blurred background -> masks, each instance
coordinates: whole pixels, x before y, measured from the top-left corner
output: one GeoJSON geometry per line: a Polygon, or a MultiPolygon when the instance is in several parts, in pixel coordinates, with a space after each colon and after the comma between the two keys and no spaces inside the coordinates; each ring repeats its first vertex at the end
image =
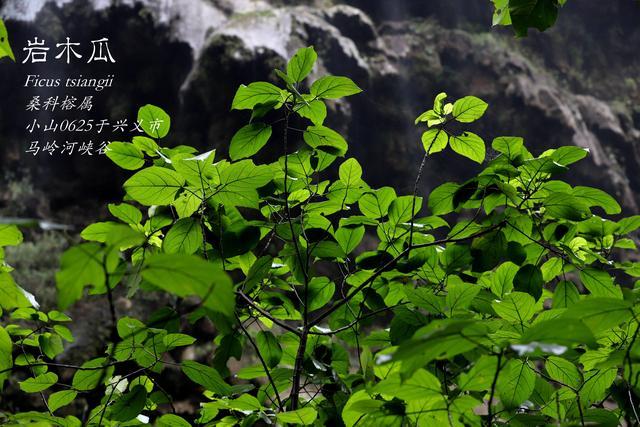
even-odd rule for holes
{"type": "MultiPolygon", "coordinates": [[[[331,105],[326,124],[348,137],[350,153],[364,165],[366,181],[373,186],[390,185],[409,193],[423,149],[413,119],[431,106],[435,95],[443,90],[453,98],[475,94],[491,104],[486,115],[471,128],[489,143],[496,136],[522,136],[534,155],[550,147],[573,144],[591,149],[591,155],[567,179],[607,190],[621,201],[626,214],[638,213],[640,204],[640,4],[632,0],[571,0],[562,8],[556,25],[542,34],[532,29],[527,38],[516,39],[510,28],[491,28],[492,5],[489,0],[353,0],[338,1],[245,0],[0,0],[0,16],[5,20],[17,61],[14,65],[5,58],[0,65],[0,217],[37,218],[70,227],[64,231],[32,229],[25,244],[7,254],[23,287],[35,293],[46,307],[54,302],[53,274],[61,252],[88,221],[107,217],[106,204],[123,196],[121,186],[128,175],[104,157],[33,155],[25,152],[30,145],[26,127],[35,115],[24,108],[32,96],[94,95],[94,107],[88,117],[110,119],[135,118],[139,106],[149,103],[163,107],[172,117],[172,129],[166,145],[188,144],[205,151],[216,147],[223,157],[233,133],[249,119],[247,112],[230,111],[231,100],[239,84],[260,80],[277,81],[273,68],[284,68],[286,59],[302,46],[313,45],[320,56],[315,74],[349,75],[365,92],[331,105]],[[85,43],[107,36],[116,63],[91,64],[49,60],[46,64],[24,64],[26,43],[37,36],[53,47],[67,38],[85,43]],[[28,73],[57,78],[114,75],[114,87],[97,92],[59,88],[37,89],[22,86],[28,73]]],[[[461,181],[472,175],[479,166],[459,156],[438,155],[428,162],[420,191],[423,195],[446,180],[461,181]]],[[[263,152],[265,161],[283,154],[279,143],[272,141],[263,152]]],[[[89,321],[80,339],[90,340],[98,337],[89,321]]],[[[94,318],[99,326],[101,313],[94,318]]]]}

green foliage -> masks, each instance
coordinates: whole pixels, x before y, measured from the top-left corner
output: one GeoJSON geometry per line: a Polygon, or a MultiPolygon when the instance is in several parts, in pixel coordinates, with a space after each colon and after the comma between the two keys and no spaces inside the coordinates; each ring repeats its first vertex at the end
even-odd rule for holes
{"type": "Polygon", "coordinates": [[[12,49],[9,43],[9,38],[7,30],[3,20],[0,18],[0,59],[6,56],[15,62],[15,57],[13,53],[12,49]]]}
{"type": "MultiPolygon", "coordinates": [[[[399,195],[391,187],[371,188],[360,162],[347,156],[348,143],[339,133],[323,125],[327,101],[361,92],[347,77],[326,76],[307,84],[317,56],[311,47],[298,52],[280,75],[283,88],[263,81],[239,87],[232,105],[235,110],[252,110],[248,122],[231,140],[229,161],[185,146],[166,148],[155,141],[169,132],[168,115],[155,106],[142,107],[141,118],[166,118],[167,127],[145,129],[150,137],[111,144],[109,156],[118,167],[137,171],[124,183],[125,202],[108,205],[114,220],[91,224],[80,233],[84,241],[64,253],[57,281],[60,308],[66,309],[89,294],[113,296],[113,292],[164,292],[173,302],[144,320],[115,313],[110,341],[101,355],[89,355],[79,367],[58,361],[73,337],[65,325],[70,319],[60,311],[41,312],[33,298],[15,283],[3,259],[0,286],[4,325],[0,330],[0,386],[14,385],[48,403],[40,412],[2,413],[12,423],[51,425],[138,425],[148,421],[160,426],[215,425],[574,425],[635,423],[633,406],[640,396],[637,305],[640,265],[627,254],[636,250],[632,235],[640,226],[640,217],[611,219],[599,215],[620,214],[621,206],[602,190],[562,182],[563,173],[589,153],[579,147],[559,147],[534,156],[519,137],[496,137],[490,146],[498,153],[487,161],[484,140],[465,128],[483,116],[488,104],[473,96],[447,102],[444,93],[415,122],[424,127],[422,167],[447,148],[478,164],[478,174],[462,183],[444,182],[422,199],[418,173],[413,194],[399,195]],[[180,387],[166,387],[167,381],[186,380],[198,413],[182,413],[172,402],[180,387]],[[267,144],[278,144],[281,157],[269,164],[256,164],[252,157],[267,144]],[[215,326],[215,338],[192,333],[195,324],[205,321],[215,326]],[[87,410],[64,418],[80,400],[87,410]],[[303,130],[289,125],[294,117],[309,124],[303,130]]],[[[0,226],[0,246],[20,244],[23,236],[15,226],[0,226]]]]}
{"type": "Polygon", "coordinates": [[[544,31],[554,25],[556,21],[560,7],[564,5],[567,0],[491,0],[494,4],[493,25],[501,25],[512,26],[514,31],[518,37],[527,36],[528,28],[535,28],[540,31],[544,31]]]}

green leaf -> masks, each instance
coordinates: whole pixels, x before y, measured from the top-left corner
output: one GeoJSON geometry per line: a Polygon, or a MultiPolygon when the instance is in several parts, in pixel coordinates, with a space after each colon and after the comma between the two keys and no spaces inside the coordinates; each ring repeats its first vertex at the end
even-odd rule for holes
{"type": "Polygon", "coordinates": [[[103,243],[107,241],[114,227],[113,226],[119,223],[111,222],[100,222],[92,224],[83,229],[80,235],[84,240],[103,243]]]}
{"type": "Polygon", "coordinates": [[[194,382],[202,386],[207,390],[211,391],[219,395],[224,396],[230,394],[231,389],[229,385],[225,383],[219,373],[213,368],[194,361],[183,361],[181,367],[181,368],[185,375],[194,382]]]}
{"type": "Polygon", "coordinates": [[[390,187],[384,187],[365,194],[358,200],[358,207],[363,214],[369,218],[376,219],[381,218],[387,215],[390,206],[393,200],[397,197],[394,189],[390,187]]]}
{"type": "Polygon", "coordinates": [[[448,294],[447,292],[446,300],[451,316],[453,316],[457,310],[463,310],[468,308],[481,289],[479,285],[474,285],[462,282],[458,282],[456,283],[450,283],[447,287],[448,294]]]}
{"type": "Polygon", "coordinates": [[[77,370],[72,379],[72,387],[78,391],[89,391],[95,389],[101,382],[104,383],[112,374],[114,369],[113,366],[104,367],[107,362],[105,358],[97,358],[81,364],[81,369],[77,370]]]}
{"type": "Polygon", "coordinates": [[[477,97],[471,96],[467,96],[457,100],[453,106],[453,116],[458,122],[467,123],[472,122],[482,117],[488,106],[488,104],[477,97]]]}
{"type": "Polygon", "coordinates": [[[239,87],[232,102],[232,109],[242,110],[245,109],[252,109],[260,104],[277,103],[281,103],[285,101],[286,92],[272,84],[267,82],[255,82],[246,86],[242,85],[239,87]]]}
{"type": "Polygon", "coordinates": [[[389,208],[388,218],[390,223],[396,225],[410,221],[412,217],[418,214],[421,210],[423,201],[421,197],[415,197],[415,207],[414,205],[413,196],[401,196],[393,200],[389,208]]]}
{"type": "Polygon", "coordinates": [[[312,46],[299,49],[290,60],[287,66],[287,76],[296,83],[300,82],[306,78],[312,70],[317,58],[317,54],[312,46]]]}
{"type": "Polygon", "coordinates": [[[6,56],[10,57],[15,63],[15,57],[13,53],[12,49],[9,43],[9,39],[7,30],[3,20],[0,18],[0,59],[6,56]]]}
{"type": "Polygon", "coordinates": [[[191,424],[189,423],[181,417],[173,414],[165,414],[159,418],[156,422],[156,427],[191,427],[191,424]]]}
{"type": "Polygon", "coordinates": [[[23,240],[23,236],[21,232],[17,226],[9,224],[0,224],[0,247],[7,246],[15,246],[20,244],[23,240]]]}
{"type": "Polygon", "coordinates": [[[43,391],[47,389],[58,382],[58,377],[55,373],[49,372],[25,380],[20,382],[20,389],[27,393],[34,393],[43,391]]]}
{"type": "Polygon", "coordinates": [[[56,283],[58,291],[58,303],[62,309],[65,309],[82,297],[84,287],[88,285],[92,285],[97,293],[106,291],[105,286],[105,273],[103,267],[104,252],[101,246],[96,243],[87,243],[74,246],[69,249],[62,255],[60,271],[56,272],[56,283]]]}
{"type": "Polygon", "coordinates": [[[10,377],[11,373],[11,369],[13,366],[13,359],[12,354],[13,346],[11,338],[4,328],[0,325],[0,391],[4,390],[4,382],[10,377]]]}
{"type": "Polygon", "coordinates": [[[176,195],[185,183],[184,178],[173,170],[157,166],[152,166],[136,173],[124,183],[124,189],[131,198],[144,205],[170,205],[174,200],[176,195]]]}
{"type": "Polygon", "coordinates": [[[122,168],[128,170],[136,170],[140,168],[144,165],[144,154],[136,147],[133,144],[124,142],[110,142],[106,148],[105,154],[109,158],[117,165],[122,168]]]}
{"type": "Polygon", "coordinates": [[[535,28],[540,31],[544,31],[553,25],[557,19],[558,11],[558,0],[510,0],[509,5],[509,13],[513,28],[517,35],[521,37],[526,36],[529,28],[535,28]]]}
{"type": "Polygon", "coordinates": [[[456,193],[460,187],[457,183],[447,182],[437,187],[433,190],[431,192],[428,199],[428,204],[429,208],[434,215],[443,215],[452,212],[454,208],[453,200],[456,193]]]}
{"type": "Polygon", "coordinates": [[[336,240],[344,252],[345,254],[349,254],[354,250],[355,250],[362,240],[364,236],[365,232],[364,226],[360,226],[356,227],[341,227],[336,231],[335,236],[336,240]]]}
{"type": "Polygon", "coordinates": [[[596,346],[596,341],[589,327],[578,318],[574,319],[568,318],[556,318],[537,322],[524,333],[521,339],[521,343],[544,343],[560,345],[581,345],[596,346]]]}
{"type": "Polygon", "coordinates": [[[326,277],[313,277],[308,284],[308,293],[306,299],[309,306],[308,309],[309,312],[325,307],[331,300],[335,292],[335,284],[326,277]]]}
{"type": "Polygon", "coordinates": [[[131,205],[124,203],[118,205],[114,204],[109,204],[108,208],[111,214],[115,217],[128,224],[133,225],[137,225],[141,223],[142,219],[142,215],[141,211],[137,208],[131,205]]]}
{"type": "Polygon", "coordinates": [[[572,191],[573,196],[579,199],[590,207],[595,206],[601,207],[607,214],[612,215],[621,213],[621,208],[615,199],[605,192],[595,188],[580,186],[576,186],[572,191]]]}
{"type": "Polygon", "coordinates": [[[544,283],[542,273],[539,267],[528,263],[520,268],[513,280],[514,288],[519,291],[528,293],[537,300],[541,297],[544,283]]]}
{"type": "Polygon", "coordinates": [[[322,151],[335,156],[343,156],[347,153],[348,144],[341,135],[329,128],[322,126],[309,126],[303,135],[304,141],[311,147],[320,151],[322,151]]]}
{"type": "Polygon", "coordinates": [[[533,392],[535,387],[535,374],[526,361],[515,359],[509,361],[501,371],[498,378],[496,390],[500,398],[501,403],[506,407],[511,408],[516,408],[529,398],[533,392]]]}
{"type": "Polygon", "coordinates": [[[203,238],[201,225],[199,221],[193,218],[181,218],[171,228],[167,234],[163,242],[163,250],[168,254],[179,253],[192,254],[202,247],[203,238]]]}
{"type": "Polygon", "coordinates": [[[520,292],[513,292],[506,295],[502,300],[493,302],[492,307],[501,318],[512,322],[516,322],[523,325],[531,319],[536,312],[535,301],[529,294],[520,292]]]}
{"type": "Polygon", "coordinates": [[[340,165],[339,172],[339,177],[341,182],[348,188],[353,188],[358,186],[362,184],[362,168],[358,161],[354,158],[349,158],[340,165]]]}
{"type": "Polygon", "coordinates": [[[545,363],[545,368],[549,377],[561,383],[569,386],[575,389],[579,388],[582,382],[581,374],[576,366],[568,360],[555,356],[549,356],[545,363]]]}
{"type": "Polygon", "coordinates": [[[310,91],[313,96],[324,99],[338,99],[344,97],[354,95],[363,91],[350,79],[346,77],[332,76],[325,76],[315,81],[311,86],[310,91]]]}
{"type": "Polygon", "coordinates": [[[196,296],[207,299],[203,302],[205,307],[228,316],[233,316],[235,304],[235,297],[230,279],[220,266],[214,264],[192,255],[170,254],[155,254],[147,257],[142,272],[143,278],[158,287],[179,297],[196,296]]]}
{"type": "Polygon", "coordinates": [[[217,188],[214,195],[214,199],[223,205],[256,208],[258,207],[258,196],[257,189],[266,185],[273,179],[274,175],[272,167],[265,165],[257,166],[250,160],[242,160],[226,167],[219,172],[219,178],[220,184],[217,188]]]}
{"type": "Polygon", "coordinates": [[[296,410],[284,412],[279,412],[276,416],[278,421],[282,423],[294,424],[299,425],[309,425],[313,424],[316,419],[318,415],[317,411],[310,407],[306,407],[296,410]]]}
{"type": "Polygon", "coordinates": [[[140,125],[147,135],[157,139],[166,137],[165,136],[169,133],[171,122],[170,116],[162,109],[156,106],[150,105],[149,104],[140,108],[138,112],[138,119],[140,125]]]}
{"type": "Polygon", "coordinates": [[[260,331],[256,337],[256,344],[260,353],[268,367],[272,368],[278,365],[282,357],[283,351],[274,334],[269,331],[260,331]]]}
{"type": "Polygon", "coordinates": [[[564,312],[563,317],[573,319],[579,319],[587,325],[590,329],[596,333],[616,326],[628,320],[632,316],[631,305],[627,302],[620,299],[588,297],[577,302],[571,306],[564,312]]]}
{"type": "Polygon", "coordinates": [[[32,305],[27,296],[29,295],[20,286],[16,284],[14,280],[10,274],[6,272],[0,271],[0,307],[6,310],[9,310],[14,308],[31,307],[32,305]]]}
{"type": "Polygon", "coordinates": [[[501,298],[513,289],[513,281],[518,271],[518,266],[511,262],[506,262],[499,266],[495,271],[492,277],[490,286],[493,293],[501,298]]]}
{"type": "Polygon", "coordinates": [[[39,336],[38,341],[43,354],[48,358],[52,360],[58,355],[62,353],[64,349],[61,337],[57,335],[47,333],[39,336]]]}
{"type": "Polygon", "coordinates": [[[159,156],[158,152],[160,148],[156,142],[152,139],[144,136],[134,136],[132,140],[132,144],[138,149],[143,152],[152,157],[157,157],[159,156]]]}
{"type": "MultiPolygon", "coordinates": [[[[314,125],[318,126],[322,126],[327,115],[327,108],[325,104],[322,100],[317,99],[311,100],[301,103],[296,106],[295,111],[302,117],[308,118],[314,125]]],[[[305,99],[308,95],[304,95],[305,99]]]]}
{"type": "Polygon", "coordinates": [[[457,383],[462,391],[484,391],[490,388],[497,369],[498,361],[496,356],[491,356],[483,355],[478,359],[470,370],[461,374],[457,383]]]}
{"type": "Polygon", "coordinates": [[[431,154],[439,152],[445,149],[449,140],[447,133],[441,129],[429,129],[422,134],[421,140],[426,153],[431,154]]]}
{"type": "Polygon", "coordinates": [[[242,222],[237,222],[239,223],[233,224],[224,231],[221,237],[221,247],[224,258],[229,258],[244,254],[255,248],[261,237],[260,229],[258,227],[247,225],[242,222]]]}
{"type": "Polygon", "coordinates": [[[555,149],[551,155],[552,159],[559,164],[565,166],[572,164],[586,157],[589,153],[589,149],[573,146],[563,146],[555,149]]]}
{"type": "Polygon", "coordinates": [[[54,412],[58,409],[67,405],[71,403],[77,397],[77,392],[73,390],[65,390],[57,392],[51,394],[48,399],[48,406],[51,411],[54,412]]]}
{"type": "Polygon", "coordinates": [[[577,221],[584,219],[590,215],[590,212],[588,206],[578,198],[566,193],[560,192],[553,192],[543,201],[543,204],[546,209],[546,214],[556,218],[577,221]]]}
{"type": "Polygon", "coordinates": [[[272,134],[272,127],[263,123],[252,123],[241,128],[233,137],[230,144],[229,153],[231,160],[237,160],[253,156],[265,146],[272,134]]]}
{"type": "Polygon", "coordinates": [[[607,297],[621,299],[623,298],[621,288],[615,285],[614,280],[607,272],[593,268],[585,268],[578,273],[583,284],[593,296],[600,297],[607,297]]]}
{"type": "Polygon", "coordinates": [[[493,140],[492,144],[492,148],[497,151],[505,155],[510,160],[514,160],[517,156],[521,154],[523,149],[523,138],[519,137],[498,137],[493,140]]]}
{"type": "Polygon", "coordinates": [[[123,422],[131,420],[141,413],[145,406],[147,396],[147,392],[145,387],[141,385],[137,385],[129,392],[124,394],[115,402],[111,408],[111,418],[114,420],[123,422]]]}
{"type": "Polygon", "coordinates": [[[576,287],[572,282],[568,281],[562,281],[558,283],[555,289],[553,297],[553,308],[567,308],[573,305],[579,300],[580,296],[579,292],[576,287]]]}
{"type": "Polygon", "coordinates": [[[185,334],[177,333],[171,333],[173,334],[168,334],[163,338],[163,342],[169,351],[170,350],[177,347],[184,346],[188,346],[193,344],[197,340],[193,337],[185,334]]]}
{"type": "Polygon", "coordinates": [[[602,400],[606,395],[607,390],[613,383],[617,376],[617,371],[616,367],[611,369],[598,369],[585,372],[584,375],[585,380],[580,393],[581,402],[586,402],[593,403],[602,400]]]}
{"type": "MultiPolygon", "coordinates": [[[[217,150],[214,149],[196,156],[191,154],[181,153],[172,157],[172,166],[188,183],[194,186],[200,191],[204,191],[203,187],[216,175],[216,169],[213,162],[217,150]]],[[[192,196],[192,193],[186,193],[192,196]]]]}
{"type": "Polygon", "coordinates": [[[478,163],[482,163],[485,158],[485,145],[483,140],[476,134],[469,132],[463,132],[463,134],[458,136],[454,136],[450,138],[449,144],[453,150],[453,151],[478,163]]]}

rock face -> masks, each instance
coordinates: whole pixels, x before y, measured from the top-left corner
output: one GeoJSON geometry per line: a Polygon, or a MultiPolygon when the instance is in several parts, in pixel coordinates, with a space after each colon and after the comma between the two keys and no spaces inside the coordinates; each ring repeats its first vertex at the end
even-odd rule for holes
{"type": "MultiPolygon", "coordinates": [[[[470,4],[465,0],[419,1],[353,0],[340,4],[326,2],[226,0],[119,1],[117,8],[102,0],[94,0],[91,20],[117,26],[124,22],[132,24],[143,15],[150,24],[139,30],[159,52],[191,50],[190,58],[166,58],[175,67],[171,74],[148,72],[146,89],[119,90],[118,99],[110,101],[110,107],[130,111],[150,99],[157,99],[176,118],[172,140],[205,148],[216,146],[223,152],[234,131],[249,118],[245,114],[228,111],[237,85],[257,80],[278,80],[272,70],[285,65],[285,59],[301,46],[314,45],[321,59],[315,72],[351,76],[366,93],[332,105],[327,124],[348,135],[353,154],[365,164],[366,178],[372,185],[393,184],[407,191],[414,177],[415,159],[420,152],[419,131],[413,125],[413,118],[428,107],[437,93],[446,90],[453,98],[473,93],[491,103],[486,117],[473,128],[488,142],[500,135],[523,135],[533,152],[571,143],[590,149],[590,160],[573,172],[569,179],[594,184],[619,196],[628,212],[637,211],[640,201],[640,179],[635,172],[640,162],[637,101],[640,97],[640,83],[632,73],[640,68],[640,59],[619,38],[639,42],[640,34],[632,18],[640,18],[640,8],[629,5],[598,6],[593,2],[569,2],[556,28],[520,42],[505,31],[490,31],[490,6],[470,4]],[[606,15],[593,37],[585,25],[606,15]],[[589,52],[572,52],[572,45],[588,46],[589,52]],[[164,95],[153,94],[161,86],[164,95]],[[607,70],[604,63],[616,64],[607,70]]],[[[54,22],[68,22],[86,1],[57,0],[55,6],[33,2],[23,29],[48,27],[54,22]]],[[[424,191],[442,182],[443,178],[460,179],[473,171],[472,163],[444,154],[429,163],[424,181],[424,191]]],[[[20,0],[7,0],[3,13],[11,12],[20,0]]],[[[277,142],[272,142],[270,156],[281,154],[277,142]]],[[[125,74],[136,75],[139,70],[130,64],[125,74]]],[[[0,134],[5,135],[7,126],[0,123],[0,134]]]]}

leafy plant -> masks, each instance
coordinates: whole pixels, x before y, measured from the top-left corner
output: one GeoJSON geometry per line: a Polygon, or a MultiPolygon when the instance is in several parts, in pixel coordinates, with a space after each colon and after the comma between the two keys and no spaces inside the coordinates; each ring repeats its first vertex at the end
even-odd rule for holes
{"type": "Polygon", "coordinates": [[[544,31],[553,26],[556,21],[560,7],[564,6],[567,0],[492,0],[494,7],[494,12],[492,20],[494,26],[498,25],[511,26],[518,37],[527,36],[529,28],[535,28],[540,31],[544,31]]]}
{"type": "Polygon", "coordinates": [[[15,58],[13,52],[9,43],[9,39],[7,30],[3,20],[0,18],[0,59],[6,56],[13,60],[15,63],[15,58]]]}
{"type": "MultiPolygon", "coordinates": [[[[371,188],[357,159],[347,158],[348,142],[325,124],[327,102],[362,91],[347,77],[325,76],[305,85],[317,56],[312,46],[298,51],[284,71],[276,71],[283,84],[257,82],[239,87],[231,107],[250,113],[249,122],[232,137],[227,161],[214,150],[202,153],[189,146],[162,147],[159,140],[170,131],[169,116],[156,106],[141,107],[139,116],[162,121],[144,137],[109,144],[108,156],[120,167],[136,172],[124,183],[125,201],[108,207],[115,220],[91,224],[81,232],[85,241],[64,253],[57,281],[60,309],[65,309],[89,294],[107,294],[113,318],[113,334],[103,353],[76,367],[55,362],[71,337],[62,312],[41,313],[10,278],[8,265],[2,271],[2,307],[10,324],[0,329],[0,370],[3,382],[18,382],[22,392],[39,394],[46,405],[42,412],[4,413],[13,424],[94,425],[285,425],[614,425],[637,422],[639,355],[638,287],[632,283],[640,274],[640,266],[625,254],[637,248],[630,235],[640,227],[640,215],[614,220],[597,215],[619,215],[622,209],[612,197],[597,188],[570,185],[559,178],[589,152],[571,145],[532,155],[519,137],[498,137],[490,144],[496,155],[488,161],[484,140],[466,127],[483,116],[488,104],[471,95],[448,103],[444,92],[415,122],[425,128],[422,138],[424,153],[411,194],[398,196],[392,187],[371,188]],[[462,183],[445,182],[424,198],[419,196],[422,171],[431,157],[448,148],[483,167],[476,176],[462,183]],[[129,293],[161,291],[173,295],[175,303],[142,320],[116,314],[112,299],[118,287],[129,293]],[[196,417],[180,413],[162,379],[169,372],[193,383],[202,397],[196,417]],[[189,332],[192,324],[205,319],[216,325],[215,349],[194,360],[181,358],[179,349],[204,343],[189,332]],[[256,164],[252,158],[267,146],[280,156],[272,163],[256,164]],[[83,420],[63,408],[75,402],[85,405],[83,420]],[[74,374],[61,382],[63,368],[74,374]]],[[[19,230],[6,226],[0,230],[0,245],[20,243],[19,230]]]]}

